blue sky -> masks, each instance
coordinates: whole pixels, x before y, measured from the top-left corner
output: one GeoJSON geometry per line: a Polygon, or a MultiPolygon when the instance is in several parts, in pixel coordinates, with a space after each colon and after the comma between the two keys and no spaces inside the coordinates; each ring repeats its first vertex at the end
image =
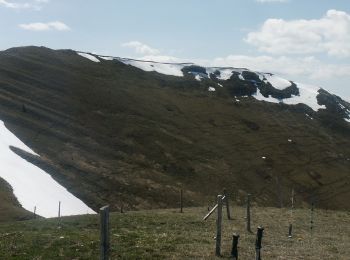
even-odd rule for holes
{"type": "Polygon", "coordinates": [[[1,50],[16,46],[34,45],[45,46],[56,49],[66,48],[124,57],[132,57],[172,61],[192,61],[205,65],[246,67],[256,70],[272,72],[298,82],[303,82],[323,87],[350,100],[350,12],[350,0],[236,0],[130,0],[126,1],[108,0],[0,0],[0,32],[1,36],[0,46],[1,50]]]}

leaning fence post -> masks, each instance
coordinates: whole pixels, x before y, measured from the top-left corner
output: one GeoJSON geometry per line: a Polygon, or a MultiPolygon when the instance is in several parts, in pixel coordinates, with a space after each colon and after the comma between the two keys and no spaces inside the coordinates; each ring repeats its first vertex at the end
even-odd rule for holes
{"type": "Polygon", "coordinates": [[[239,235],[235,233],[233,235],[232,249],[231,252],[231,256],[234,260],[238,260],[238,245],[239,235]]]}
{"type": "Polygon", "coordinates": [[[250,208],[250,202],[251,194],[248,194],[247,197],[247,201],[246,216],[246,221],[247,227],[246,227],[248,232],[251,232],[251,223],[250,208]]]}
{"type": "Polygon", "coordinates": [[[255,244],[256,254],[256,260],[261,260],[261,251],[262,245],[261,247],[263,234],[264,228],[262,227],[258,227],[257,231],[257,235],[255,244]]]}
{"type": "Polygon", "coordinates": [[[223,192],[225,197],[226,207],[227,213],[227,217],[230,221],[231,218],[229,204],[229,200],[226,189],[223,190],[223,192]]]}
{"type": "Polygon", "coordinates": [[[180,213],[183,213],[183,191],[181,188],[180,193],[180,213]]]}
{"type": "Polygon", "coordinates": [[[216,256],[221,256],[221,240],[222,222],[222,195],[218,195],[217,198],[217,206],[218,204],[217,211],[217,220],[216,222],[217,226],[216,243],[216,256]]]}
{"type": "Polygon", "coordinates": [[[109,246],[110,248],[109,241],[109,206],[105,206],[100,209],[100,227],[101,231],[100,236],[101,236],[100,241],[100,259],[103,260],[108,260],[109,258],[109,246]]]}

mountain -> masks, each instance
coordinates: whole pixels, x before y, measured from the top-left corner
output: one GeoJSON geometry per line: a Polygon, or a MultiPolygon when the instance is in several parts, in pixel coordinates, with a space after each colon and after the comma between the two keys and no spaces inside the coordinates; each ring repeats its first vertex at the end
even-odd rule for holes
{"type": "MultiPolygon", "coordinates": [[[[184,189],[185,205],[190,206],[212,203],[215,196],[225,187],[238,204],[244,204],[246,193],[251,193],[256,203],[263,206],[288,206],[291,189],[295,190],[298,206],[304,206],[314,200],[319,207],[335,209],[349,209],[350,129],[350,104],[345,100],[322,89],[309,86],[283,79],[270,73],[262,73],[243,68],[207,68],[191,64],[161,63],[97,55],[69,50],[53,50],[42,47],[21,47],[0,52],[0,120],[4,122],[5,129],[19,139],[14,143],[2,141],[10,152],[44,174],[50,174],[57,186],[63,187],[82,204],[82,210],[97,211],[101,205],[110,204],[113,209],[146,209],[178,206],[179,189],[184,189]],[[15,145],[22,141],[24,146],[15,145]]],[[[19,196],[20,191],[12,186],[22,180],[9,181],[7,168],[1,167],[0,174],[14,189],[14,193],[22,205],[26,195],[19,196]]],[[[39,181],[30,183],[33,190],[42,189],[48,185],[39,181]]],[[[61,199],[59,193],[46,196],[57,202],[61,199]]],[[[68,200],[62,204],[63,210],[72,201],[68,200]]],[[[31,205],[36,205],[37,199],[33,197],[31,205]]],[[[7,157],[1,157],[3,165],[7,157]]],[[[27,172],[17,167],[18,172],[27,172]]]]}

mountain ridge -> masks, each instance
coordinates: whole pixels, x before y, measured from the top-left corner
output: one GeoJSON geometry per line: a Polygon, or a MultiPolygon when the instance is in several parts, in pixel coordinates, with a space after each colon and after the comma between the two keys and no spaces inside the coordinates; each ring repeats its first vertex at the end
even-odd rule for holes
{"type": "MultiPolygon", "coordinates": [[[[211,203],[215,195],[225,186],[239,205],[244,203],[246,193],[254,193],[254,201],[260,205],[275,206],[286,205],[291,188],[295,189],[300,206],[306,206],[313,197],[322,208],[348,209],[347,197],[349,178],[350,139],[349,123],[345,121],[345,111],[349,103],[327,92],[319,93],[319,105],[327,108],[316,111],[303,104],[290,105],[282,103],[262,102],[251,96],[246,97],[245,92],[257,89],[253,82],[240,80],[237,74],[224,81],[215,78],[197,80],[192,72],[180,77],[169,76],[153,72],[148,72],[115,60],[101,60],[94,62],[82,57],[72,50],[51,50],[46,48],[30,47],[11,49],[0,53],[0,118],[9,130],[41,156],[35,160],[26,158],[30,162],[42,167],[57,181],[94,210],[105,204],[111,204],[112,209],[128,208],[133,209],[160,208],[177,206],[180,188],[184,189],[185,203],[189,206],[211,203]],[[217,83],[214,91],[208,91],[213,83],[217,83]],[[339,102],[346,108],[341,110],[339,102]]],[[[266,94],[276,90],[266,89],[266,94]]]]}

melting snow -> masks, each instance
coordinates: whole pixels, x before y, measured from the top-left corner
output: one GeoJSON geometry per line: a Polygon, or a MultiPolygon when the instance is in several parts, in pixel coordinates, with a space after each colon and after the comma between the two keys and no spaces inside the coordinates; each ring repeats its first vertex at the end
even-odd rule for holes
{"type": "Polygon", "coordinates": [[[209,87],[208,90],[210,92],[215,92],[217,90],[213,87],[209,87]]]}
{"type": "Polygon", "coordinates": [[[274,88],[282,90],[290,86],[291,86],[291,82],[285,79],[278,77],[274,75],[268,74],[264,74],[264,76],[266,79],[274,88]]]}
{"type": "Polygon", "coordinates": [[[313,119],[309,114],[305,114],[309,119],[313,120],[313,119]]]}
{"type": "Polygon", "coordinates": [[[317,101],[317,97],[319,89],[321,88],[315,88],[315,87],[297,83],[297,86],[299,90],[300,94],[299,96],[292,96],[291,98],[287,98],[282,100],[277,99],[270,96],[269,97],[265,97],[261,94],[259,88],[255,95],[252,96],[258,100],[265,101],[274,103],[278,103],[280,102],[291,105],[295,105],[301,103],[305,104],[312,108],[313,110],[317,111],[322,108],[327,108],[323,105],[319,105],[317,101]]]}
{"type": "Polygon", "coordinates": [[[198,73],[196,76],[195,74],[195,78],[197,81],[201,81],[202,79],[202,78],[198,73]]]}
{"type": "MultiPolygon", "coordinates": [[[[121,58],[115,58],[107,56],[99,56],[99,58],[106,60],[113,60],[115,59],[125,64],[133,66],[146,71],[155,71],[162,74],[182,77],[183,75],[182,69],[187,66],[193,65],[193,63],[169,63],[149,61],[121,58]]],[[[281,100],[271,97],[264,97],[258,89],[257,93],[253,95],[257,100],[261,100],[274,103],[284,102],[282,103],[293,105],[302,103],[307,105],[316,111],[326,107],[318,104],[317,100],[318,90],[321,88],[300,84],[296,84],[299,89],[300,95],[281,100]]],[[[243,68],[230,68],[210,67],[206,67],[206,72],[209,77],[211,73],[220,72],[218,79],[221,80],[226,80],[230,79],[233,73],[239,73],[238,76],[241,80],[245,80],[241,73],[244,71],[250,71],[243,68]]],[[[269,73],[263,73],[255,72],[259,77],[260,79],[270,83],[274,88],[282,90],[292,85],[291,82],[287,80],[271,74],[269,73]]],[[[79,53],[77,54],[96,62],[100,61],[94,56],[84,53],[79,53]]],[[[193,73],[198,81],[202,80],[205,76],[193,73]]],[[[222,88],[222,84],[217,84],[222,88]]]]}
{"type": "Polygon", "coordinates": [[[99,58],[102,58],[100,59],[111,61],[115,59],[113,57],[105,56],[99,56],[99,58]]]}
{"type": "Polygon", "coordinates": [[[94,56],[90,54],[78,52],[78,56],[79,55],[90,60],[91,61],[96,62],[100,62],[100,60],[94,56]]]}
{"type": "Polygon", "coordinates": [[[130,59],[119,58],[118,60],[123,63],[129,65],[136,67],[145,71],[155,71],[159,73],[167,75],[171,75],[180,77],[184,76],[182,70],[185,66],[185,64],[179,63],[161,63],[150,61],[142,61],[130,59]]]}
{"type": "Polygon", "coordinates": [[[58,213],[58,204],[60,200],[62,204],[61,211],[61,215],[74,215],[90,213],[95,213],[91,209],[80,200],[67,191],[66,189],[59,184],[48,174],[39,168],[23,159],[12,151],[9,146],[11,146],[19,148],[29,153],[36,154],[22,142],[5,127],[4,123],[0,119],[0,160],[1,164],[0,173],[0,177],[6,180],[12,187],[15,195],[23,207],[29,211],[33,211],[34,207],[37,206],[37,214],[38,214],[44,217],[56,217],[58,213]]]}
{"type": "Polygon", "coordinates": [[[317,101],[317,96],[319,93],[317,92],[321,89],[320,88],[308,85],[296,83],[299,90],[300,94],[299,96],[292,96],[291,98],[285,99],[284,98],[283,103],[292,105],[302,103],[307,105],[313,109],[314,111],[318,111],[319,109],[323,109],[327,108],[323,105],[319,105],[317,101]]]}

